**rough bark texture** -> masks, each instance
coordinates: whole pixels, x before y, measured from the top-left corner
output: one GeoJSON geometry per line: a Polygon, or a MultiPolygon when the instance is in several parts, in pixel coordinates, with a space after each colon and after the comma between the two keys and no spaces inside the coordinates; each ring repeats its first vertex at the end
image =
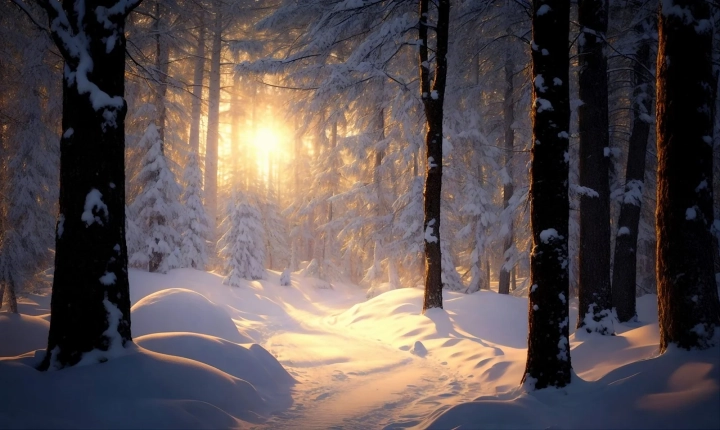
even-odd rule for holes
{"type": "Polygon", "coordinates": [[[191,120],[189,136],[189,145],[192,152],[198,154],[200,145],[200,127],[202,111],[202,99],[205,62],[205,32],[206,26],[203,12],[202,11],[199,20],[199,30],[195,55],[195,61],[193,81],[193,97],[191,103],[191,120]]]}
{"type": "Polygon", "coordinates": [[[660,348],[663,352],[671,343],[687,349],[709,347],[720,323],[720,304],[713,274],[712,243],[710,228],[713,218],[712,158],[713,114],[715,80],[712,71],[712,29],[709,3],[691,0],[662,2],[659,18],[659,49],[657,63],[657,100],[656,109],[658,172],[656,224],[657,232],[657,266],[660,348]]]}
{"type": "Polygon", "coordinates": [[[419,49],[421,93],[427,125],[426,143],[427,167],[424,195],[424,224],[425,238],[424,242],[425,260],[425,287],[423,311],[432,308],[442,308],[442,278],[440,240],[442,168],[443,107],[447,72],[447,56],[450,4],[449,0],[437,0],[438,20],[435,27],[436,35],[434,79],[431,85],[428,50],[428,0],[420,0],[419,38],[421,42],[419,49]]]}
{"type": "MultiPolygon", "coordinates": [[[[124,31],[125,17],[136,4],[130,2],[120,5],[121,13],[109,16],[109,23],[100,20],[78,0],[64,0],[62,8],[69,24],[52,26],[52,35],[65,60],[65,72],[63,82],[63,108],[60,171],[59,216],[57,225],[54,281],[52,289],[51,318],[47,352],[42,368],[66,366],[76,364],[86,352],[96,349],[106,351],[131,341],[130,320],[130,305],[125,234],[125,214],[124,123],[127,107],[124,99],[125,44],[124,31]],[[89,40],[83,61],[92,60],[93,68],[84,68],[77,51],[69,50],[63,40],[78,35],[89,40]],[[105,41],[112,36],[118,38],[110,50],[105,41]],[[98,88],[88,90],[88,83],[80,79],[85,77],[98,88]]],[[[100,0],[92,5],[112,8],[116,1],[100,0]]],[[[57,18],[57,13],[51,5],[45,5],[51,22],[57,18]]]]}
{"type": "Polygon", "coordinates": [[[569,210],[568,187],[568,136],[570,118],[568,77],[569,59],[568,45],[570,0],[535,0],[533,4],[532,28],[533,40],[531,47],[532,73],[534,80],[531,114],[533,137],[530,194],[533,247],[531,254],[530,273],[528,353],[523,382],[540,389],[550,386],[561,387],[570,382],[571,368],[568,337],[568,292],[569,288],[568,257],[568,220],[569,210]],[[537,85],[537,78],[541,74],[546,85],[537,85]]]}
{"type": "Polygon", "coordinates": [[[645,171],[646,150],[651,124],[651,104],[653,100],[651,77],[647,71],[650,67],[650,39],[643,39],[637,48],[633,70],[634,81],[633,104],[633,128],[630,136],[625,181],[625,192],[621,204],[615,248],[612,281],[612,304],[621,323],[636,319],[636,283],[637,261],[637,243],[641,213],[641,200],[645,171]]]}
{"type": "Polygon", "coordinates": [[[580,197],[579,274],[579,310],[577,327],[605,334],[614,334],[612,323],[608,321],[611,308],[610,269],[610,207],[609,172],[610,164],[608,108],[607,65],[605,35],[607,31],[608,11],[607,0],[580,0],[578,6],[578,17],[581,28],[578,43],[580,68],[579,75],[579,96],[583,103],[578,109],[579,153],[579,182],[582,189],[580,197]]]}
{"type": "MultiPolygon", "coordinates": [[[[505,168],[507,176],[506,181],[503,185],[503,207],[505,211],[508,208],[510,199],[514,192],[512,180],[512,162],[514,147],[514,130],[511,128],[514,121],[514,105],[513,96],[514,88],[513,84],[514,66],[512,59],[508,56],[505,66],[505,78],[504,111],[505,157],[505,168]]],[[[500,268],[498,286],[498,293],[503,294],[509,294],[510,288],[510,273],[506,265],[508,264],[510,255],[508,255],[513,245],[514,239],[512,218],[510,218],[507,235],[505,237],[503,247],[503,263],[500,268]]]]}
{"type": "Polygon", "coordinates": [[[220,72],[222,24],[222,15],[216,6],[212,38],[211,59],[211,66],[209,74],[208,115],[208,122],[205,157],[205,168],[204,187],[205,205],[210,221],[210,235],[211,241],[216,239],[216,232],[218,212],[217,201],[217,190],[219,126],[220,86],[220,72]]]}

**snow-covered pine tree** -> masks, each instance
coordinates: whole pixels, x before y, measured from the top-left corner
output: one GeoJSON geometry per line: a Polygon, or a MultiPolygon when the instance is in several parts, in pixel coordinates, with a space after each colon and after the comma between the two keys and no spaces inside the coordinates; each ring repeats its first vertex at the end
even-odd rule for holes
{"type": "Polygon", "coordinates": [[[262,211],[262,221],[265,233],[265,242],[267,262],[268,269],[280,269],[288,267],[291,257],[291,251],[288,239],[288,235],[287,223],[282,214],[278,206],[274,197],[270,195],[265,202],[261,205],[262,211]]]}
{"type": "Polygon", "coordinates": [[[130,206],[130,210],[136,217],[135,222],[139,227],[145,240],[141,249],[130,257],[130,265],[144,265],[147,260],[147,267],[150,272],[166,273],[170,269],[180,267],[179,256],[180,237],[174,224],[182,212],[178,199],[180,192],[174,175],[170,169],[162,149],[162,144],[155,124],[149,124],[139,144],[140,148],[145,148],[141,169],[134,180],[140,184],[140,192],[130,206]]]}
{"type": "Polygon", "coordinates": [[[221,247],[220,254],[225,260],[225,270],[226,276],[223,282],[227,285],[237,287],[241,285],[242,279],[249,280],[265,279],[266,274],[264,266],[265,262],[265,254],[264,229],[261,219],[260,213],[254,205],[249,202],[245,196],[240,196],[224,221],[222,226],[226,233],[220,239],[221,247]]]}
{"type": "Polygon", "coordinates": [[[189,155],[184,174],[185,187],[182,200],[185,206],[181,220],[183,230],[180,250],[181,260],[181,267],[189,267],[204,270],[208,262],[206,241],[209,233],[208,218],[202,203],[202,178],[197,153],[193,151],[189,155]]]}

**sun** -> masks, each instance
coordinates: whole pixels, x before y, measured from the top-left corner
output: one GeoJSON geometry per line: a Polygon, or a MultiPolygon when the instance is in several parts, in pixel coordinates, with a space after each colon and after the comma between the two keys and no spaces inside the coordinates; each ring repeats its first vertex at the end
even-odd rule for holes
{"type": "Polygon", "coordinates": [[[281,132],[278,130],[273,129],[269,127],[261,127],[256,130],[253,142],[258,155],[264,158],[268,156],[275,156],[280,149],[282,139],[281,132]]]}

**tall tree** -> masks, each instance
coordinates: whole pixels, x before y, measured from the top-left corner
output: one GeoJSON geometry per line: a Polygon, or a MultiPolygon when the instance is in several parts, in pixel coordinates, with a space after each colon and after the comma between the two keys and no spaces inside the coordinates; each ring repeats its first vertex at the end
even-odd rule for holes
{"type": "Polygon", "coordinates": [[[442,308],[442,282],[440,230],[440,217],[443,154],[442,150],[443,132],[443,107],[447,75],[447,58],[450,6],[450,0],[438,0],[437,5],[437,21],[434,27],[436,32],[435,65],[433,72],[434,77],[431,79],[428,38],[429,0],[420,0],[419,31],[419,59],[421,94],[427,124],[426,145],[427,167],[424,194],[424,215],[425,287],[423,311],[432,308],[442,308]]]}
{"type": "MultiPolygon", "coordinates": [[[[514,140],[515,134],[513,129],[514,115],[513,87],[514,65],[512,58],[508,55],[505,62],[505,89],[503,105],[503,122],[505,146],[505,162],[503,178],[503,209],[507,210],[510,204],[510,200],[514,192],[511,172],[514,147],[514,140]]],[[[510,288],[510,271],[513,267],[508,267],[510,262],[510,254],[512,250],[514,240],[513,231],[513,221],[511,217],[508,217],[508,231],[503,242],[503,263],[500,269],[498,285],[498,293],[503,294],[509,294],[510,288]]]]}
{"type": "Polygon", "coordinates": [[[671,343],[687,349],[710,347],[720,324],[720,305],[713,273],[711,226],[713,221],[712,151],[713,138],[713,111],[716,80],[712,68],[712,24],[710,3],[691,0],[669,0],[661,2],[658,25],[659,33],[659,49],[657,59],[657,89],[656,122],[658,167],[657,174],[658,179],[656,221],[657,235],[657,271],[660,341],[660,350],[665,351],[671,343]]]}
{"type": "Polygon", "coordinates": [[[62,367],[77,364],[86,352],[100,350],[96,357],[103,360],[104,351],[121,348],[131,340],[130,321],[130,305],[125,234],[125,216],[124,123],[127,107],[124,98],[125,42],[124,26],[127,15],[139,4],[141,0],[101,0],[91,5],[82,0],[63,0],[62,6],[55,0],[39,0],[48,15],[50,33],[65,61],[63,85],[63,109],[61,151],[59,213],[56,231],[55,271],[52,290],[50,331],[46,356],[41,367],[62,367]]]}
{"type": "Polygon", "coordinates": [[[538,389],[550,386],[561,387],[569,383],[571,375],[568,301],[569,287],[568,264],[568,227],[569,209],[568,186],[568,136],[570,116],[568,74],[569,64],[568,45],[570,0],[534,0],[533,4],[531,53],[533,82],[531,115],[532,123],[532,157],[530,195],[533,248],[531,255],[531,285],[529,295],[529,325],[527,362],[523,380],[538,389]]]}
{"type": "Polygon", "coordinates": [[[633,90],[632,129],[629,142],[624,190],[621,203],[615,247],[612,280],[612,305],[620,322],[630,321],[636,319],[636,284],[638,239],[645,171],[646,150],[652,121],[651,112],[653,99],[650,55],[652,39],[647,36],[649,27],[653,26],[652,17],[639,23],[634,30],[640,38],[636,45],[633,67],[633,90]]]}
{"type": "Polygon", "coordinates": [[[208,123],[205,156],[205,167],[204,188],[205,206],[209,220],[209,233],[211,241],[215,240],[217,226],[218,210],[217,200],[218,192],[218,156],[220,108],[220,87],[223,19],[219,0],[214,2],[214,18],[212,30],[211,61],[210,59],[208,106],[208,123]]]}
{"type": "Polygon", "coordinates": [[[578,4],[578,17],[580,28],[578,43],[580,69],[579,74],[579,95],[582,102],[578,109],[580,196],[579,308],[577,327],[603,334],[614,334],[612,323],[610,279],[610,196],[609,181],[610,155],[609,140],[607,60],[605,53],[608,22],[608,0],[580,0],[578,4]]]}

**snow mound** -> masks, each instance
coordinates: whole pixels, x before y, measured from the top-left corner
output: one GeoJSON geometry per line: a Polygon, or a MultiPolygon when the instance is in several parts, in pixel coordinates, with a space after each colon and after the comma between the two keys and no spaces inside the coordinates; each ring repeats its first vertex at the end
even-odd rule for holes
{"type": "Polygon", "coordinates": [[[672,348],[662,356],[634,362],[617,368],[596,382],[585,382],[576,377],[567,388],[520,393],[515,398],[483,397],[471,402],[462,403],[452,407],[439,409],[418,426],[425,429],[477,428],[479,416],[485,428],[716,428],[720,427],[720,414],[717,409],[720,399],[720,365],[717,359],[720,349],[716,348],[704,351],[685,351],[672,348]]]}
{"type": "Polygon", "coordinates": [[[135,342],[144,348],[159,353],[187,358],[204,363],[235,377],[249,382],[256,388],[268,394],[278,394],[284,391],[295,381],[272,355],[259,345],[253,344],[248,348],[216,337],[194,333],[156,333],[135,338],[135,342]]]}
{"type": "Polygon", "coordinates": [[[260,423],[269,410],[267,404],[251,384],[205,364],[183,358],[159,354],[132,345],[127,354],[102,364],[69,368],[52,372],[39,372],[32,366],[38,363],[42,356],[0,360],[0,379],[14,390],[0,391],[0,421],[3,427],[53,428],[228,428],[242,425],[238,420],[260,423]],[[48,393],[55,393],[49,402],[48,393]]]}
{"type": "Polygon", "coordinates": [[[232,319],[224,310],[201,294],[187,289],[177,288],[170,288],[148,295],[136,303],[131,309],[132,336],[140,336],[152,333],[177,332],[185,332],[196,333],[219,337],[228,341],[239,343],[252,343],[252,339],[240,333],[232,319]]]}
{"type": "Polygon", "coordinates": [[[0,357],[15,356],[46,347],[48,338],[49,324],[45,319],[39,317],[3,312],[0,315],[0,357]]]}

